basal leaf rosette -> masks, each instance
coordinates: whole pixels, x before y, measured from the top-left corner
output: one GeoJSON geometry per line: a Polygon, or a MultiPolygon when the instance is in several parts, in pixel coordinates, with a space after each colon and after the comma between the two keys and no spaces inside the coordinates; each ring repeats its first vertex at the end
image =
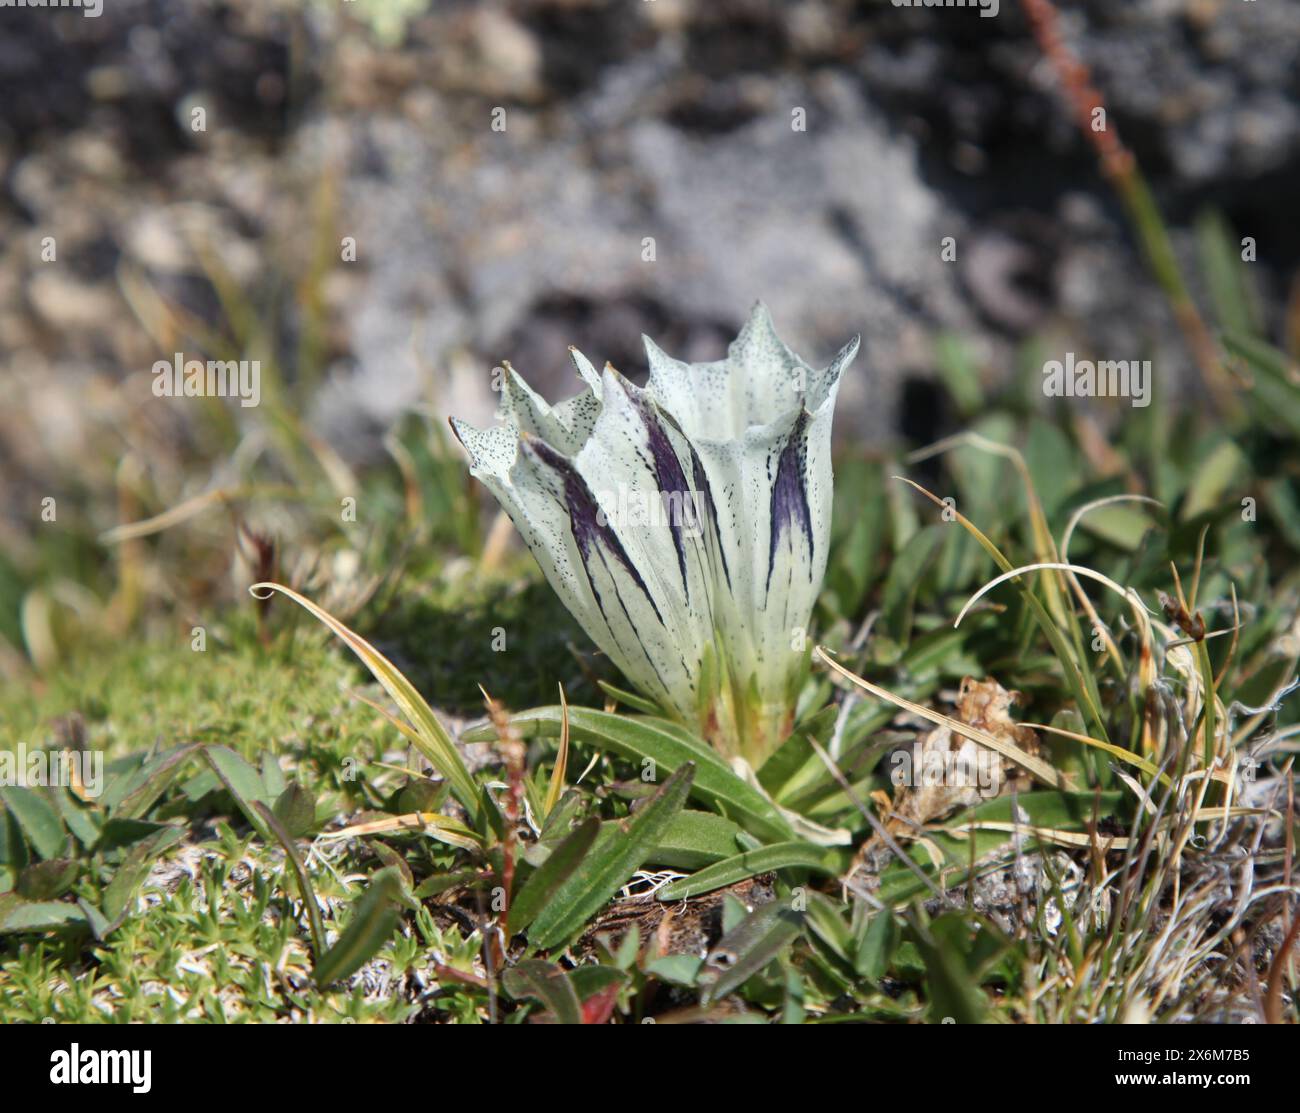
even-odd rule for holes
{"type": "Polygon", "coordinates": [[[645,337],[651,374],[642,390],[607,364],[601,373],[575,349],[571,355],[587,389],[551,407],[507,365],[498,426],[481,431],[452,418],[452,427],[471,457],[471,472],[489,488],[512,519],[552,586],[592,639],[634,685],[672,717],[694,727],[727,757],[741,756],[756,767],[790,731],[795,697],[807,661],[808,624],[826,566],[832,495],[831,425],[840,376],[859,348],[855,337],[824,370],[808,366],[777,337],[767,309],[760,302],[722,361],[691,364],[671,358],[645,337]]]}

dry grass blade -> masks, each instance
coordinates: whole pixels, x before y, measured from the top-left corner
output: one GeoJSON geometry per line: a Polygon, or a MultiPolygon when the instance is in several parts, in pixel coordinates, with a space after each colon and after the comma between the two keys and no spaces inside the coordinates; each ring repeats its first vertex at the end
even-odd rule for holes
{"type": "Polygon", "coordinates": [[[432,812],[412,812],[354,824],[339,830],[326,833],[319,836],[322,840],[336,840],[397,832],[406,833],[418,832],[427,834],[439,840],[462,849],[477,851],[481,849],[481,841],[476,834],[454,819],[432,812]]]}
{"type": "Polygon", "coordinates": [[[1023,725],[1033,730],[1042,731],[1077,741],[1104,751],[1122,762],[1132,765],[1167,785],[1170,781],[1167,775],[1160,772],[1154,764],[1138,755],[1116,744],[1092,738],[1091,736],[1046,724],[1025,722],[1023,725]]]}
{"type": "Polygon", "coordinates": [[[412,739],[438,772],[448,781],[457,799],[473,819],[479,812],[478,789],[451,738],[424,699],[397,668],[371,645],[348,627],[309,599],[285,585],[264,581],[250,586],[250,593],[256,598],[267,598],[273,591],[285,594],[317,618],[348,645],[392,697],[414,729],[417,738],[412,739]]]}
{"type": "Polygon", "coordinates": [[[562,683],[559,687],[559,694],[562,713],[561,730],[555,766],[549,784],[544,806],[544,815],[549,815],[558,802],[565,789],[570,738],[568,706],[562,683]]]}
{"type": "Polygon", "coordinates": [[[1043,841],[1069,847],[1090,848],[1100,843],[1099,850],[1103,854],[1113,850],[1126,850],[1132,841],[1126,836],[1108,836],[1100,837],[1095,834],[1034,826],[1029,824],[1003,821],[974,821],[957,827],[937,828],[946,834],[961,838],[973,831],[987,831],[1030,836],[1043,841]]]}
{"type": "Polygon", "coordinates": [[[1030,571],[1058,571],[1065,570],[1088,577],[1109,587],[1128,601],[1133,607],[1135,616],[1139,624],[1146,623],[1148,610],[1133,589],[1123,587],[1110,578],[1087,567],[1063,562],[1045,562],[1031,564],[1009,569],[983,585],[966,603],[954,621],[954,627],[958,626],[973,605],[996,586],[1030,571]]]}
{"type": "MultiPolygon", "coordinates": [[[[1122,502],[1141,502],[1162,507],[1162,503],[1150,497],[1132,494],[1120,494],[1089,501],[1074,511],[1063,534],[1060,549],[1061,560],[1069,564],[1068,552],[1073,533],[1083,518],[1091,511],[1122,502]]],[[[1124,668],[1123,661],[1107,627],[1102,622],[1095,608],[1082,588],[1074,571],[1068,571],[1066,575],[1071,589],[1088,616],[1094,630],[1100,633],[1103,638],[1106,650],[1122,674],[1124,668]]]]}
{"type": "MultiPolygon", "coordinates": [[[[1079,706],[1099,733],[1106,735],[1106,724],[1099,705],[1099,697],[1089,674],[1084,674],[1057,622],[1049,611],[1027,585],[1020,584],[1022,596],[1036,622],[1051,645],[1066,675],[1067,680],[1079,706]]],[[[960,512],[953,509],[921,485],[901,475],[892,477],[910,486],[935,504],[949,510],[955,518],[977,541],[1003,572],[1013,579],[1019,578],[1011,563],[986,534],[960,512]]],[[[1070,626],[1071,635],[1077,638],[1077,631],[1070,626]]]]}
{"type": "Polygon", "coordinates": [[[1069,788],[1067,779],[1046,762],[1025,752],[1015,745],[978,728],[897,695],[856,675],[835,661],[826,647],[817,646],[815,656],[837,674],[876,697],[920,716],[959,735],[997,752],[1049,786],[1059,789],[1069,788]]]}
{"type": "MultiPolygon", "coordinates": [[[[1016,470],[1025,493],[1035,553],[1041,561],[1055,561],[1061,559],[1057,551],[1028,466],[1023,454],[1012,446],[993,441],[975,432],[967,431],[944,439],[908,457],[908,463],[917,462],[962,446],[970,447],[1008,460],[1016,470]]],[[[1058,622],[1065,623],[1067,615],[1061,584],[1048,582],[1048,608],[1058,622]]]]}

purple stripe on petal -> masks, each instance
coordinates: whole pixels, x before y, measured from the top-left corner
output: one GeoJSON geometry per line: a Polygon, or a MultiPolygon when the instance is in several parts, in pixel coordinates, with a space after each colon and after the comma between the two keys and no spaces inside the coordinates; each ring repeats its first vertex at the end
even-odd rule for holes
{"type": "MultiPolygon", "coordinates": [[[[592,548],[600,544],[620,562],[652,608],[661,625],[665,625],[663,618],[640,573],[632,562],[618,537],[605,521],[587,484],[573,467],[570,461],[541,440],[530,437],[523,441],[524,447],[557,473],[563,484],[565,503],[572,531],[590,584],[591,578],[589,564],[592,548]]],[[[604,611],[597,594],[597,605],[604,611]]]]}
{"type": "Polygon", "coordinates": [[[715,538],[717,555],[720,562],[728,590],[732,591],[732,586],[714,500],[704,467],[693,445],[690,445],[694,486],[702,504],[702,510],[707,516],[715,538]]]}
{"type": "Polygon", "coordinates": [[[679,459],[652,406],[642,395],[630,395],[647,434],[654,475],[677,555],[684,593],[689,601],[689,587],[687,577],[685,544],[683,534],[683,508],[694,505],[692,493],[679,459]]]}
{"type": "Polygon", "coordinates": [[[779,459],[771,496],[770,521],[769,565],[766,590],[770,591],[771,580],[777,547],[782,536],[796,527],[802,530],[809,550],[809,572],[811,577],[814,540],[806,486],[806,447],[802,436],[808,417],[806,411],[798,418],[779,459]]]}

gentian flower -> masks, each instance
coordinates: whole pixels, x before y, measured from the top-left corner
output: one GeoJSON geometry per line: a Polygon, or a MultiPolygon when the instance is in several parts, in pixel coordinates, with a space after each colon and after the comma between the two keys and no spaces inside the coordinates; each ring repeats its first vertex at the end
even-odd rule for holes
{"type": "Polygon", "coordinates": [[[768,310],[760,302],[722,361],[692,364],[673,359],[644,337],[651,375],[643,390],[607,364],[601,373],[575,349],[571,356],[587,388],[579,395],[551,407],[506,364],[498,427],[479,431],[454,418],[451,426],[471,457],[471,469],[506,509],[554,589],[591,638],[635,686],[670,717],[692,726],[728,758],[743,757],[755,768],[788,734],[811,643],[807,629],[826,566],[832,495],[831,424],[840,376],[859,348],[856,337],[821,371],[806,364],[777,337],[768,310]]]}

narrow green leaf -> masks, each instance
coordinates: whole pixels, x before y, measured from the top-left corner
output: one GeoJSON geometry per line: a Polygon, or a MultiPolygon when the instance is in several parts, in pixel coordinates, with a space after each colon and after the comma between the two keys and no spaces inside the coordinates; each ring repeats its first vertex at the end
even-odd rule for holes
{"type": "Polygon", "coordinates": [[[913,941],[926,964],[929,1005],[929,1019],[933,1022],[942,1022],[946,1019],[964,1024],[982,1024],[987,1011],[987,1001],[972,972],[967,969],[964,953],[952,943],[948,932],[937,930],[941,926],[938,921],[932,926],[917,925],[912,932],[913,941]]]}
{"type": "Polygon", "coordinates": [[[702,870],[687,878],[671,883],[658,891],[657,896],[660,901],[681,900],[714,890],[760,874],[787,867],[800,867],[831,875],[836,871],[827,864],[825,850],[803,842],[783,842],[741,853],[702,870]]]}
{"type": "MultiPolygon", "coordinates": [[[[264,803],[258,800],[255,806],[264,822],[284,850],[296,877],[300,898],[308,917],[314,959],[319,964],[325,952],[325,935],[317,898],[292,836],[275,812],[264,803]]],[[[402,871],[396,870],[400,876],[402,871]]]]}
{"type": "Polygon", "coordinates": [[[577,932],[613,895],[641,865],[668,828],[672,818],[684,805],[696,768],[695,763],[687,762],[667,779],[657,793],[628,819],[602,825],[596,843],[577,868],[557,890],[530,927],[529,939],[535,946],[545,949],[557,945],[577,932]]]}
{"type": "Polygon", "coordinates": [[[147,812],[177,776],[183,763],[202,748],[199,744],[193,743],[176,747],[166,752],[147,759],[132,775],[130,786],[111,809],[112,815],[121,818],[140,818],[147,812]]]}
{"type": "MultiPolygon", "coordinates": [[[[774,841],[791,839],[793,833],[787,821],[759,792],[736,776],[714,750],[680,726],[658,719],[617,715],[589,709],[569,707],[571,741],[617,754],[638,764],[650,759],[659,768],[673,770],[687,760],[696,763],[697,769],[691,791],[693,797],[727,815],[756,836],[774,841]]],[[[523,737],[557,737],[560,729],[560,709],[554,706],[530,710],[514,717],[512,722],[523,737]]],[[[495,736],[491,726],[465,733],[466,741],[485,741],[495,736]]]]}
{"type": "Polygon", "coordinates": [[[868,922],[854,958],[854,969],[861,975],[872,981],[878,981],[887,971],[901,937],[901,932],[898,922],[889,910],[885,909],[872,916],[868,922]]]}
{"type": "Polygon", "coordinates": [[[511,903],[508,919],[508,932],[512,936],[527,929],[560,887],[570,876],[592,847],[600,830],[600,821],[594,816],[579,825],[552,851],[544,863],[531,874],[511,903]]]}
{"type": "MultiPolygon", "coordinates": [[[[91,849],[99,840],[101,830],[102,816],[98,809],[92,809],[81,804],[67,788],[52,790],[51,795],[57,810],[64,823],[85,849],[91,849]]],[[[0,862],[5,858],[0,852],[0,862]]],[[[0,820],[0,831],[4,825],[0,820]]]]}
{"type": "Polygon", "coordinates": [[[335,945],[315,964],[314,979],[318,986],[324,986],[348,977],[359,969],[383,947],[396,929],[400,916],[397,905],[402,898],[401,879],[396,869],[386,868],[376,873],[365,891],[354,904],[352,915],[345,930],[335,945]]]}
{"type": "Polygon", "coordinates": [[[758,907],[731,931],[727,932],[709,954],[707,964],[710,970],[708,975],[702,974],[699,979],[702,984],[708,979],[702,1000],[707,1004],[717,1001],[739,987],[769,964],[795,939],[802,929],[801,917],[781,902],[775,901],[758,907]]]}
{"type": "Polygon", "coordinates": [[[131,900],[152,869],[159,857],[170,847],[182,839],[185,832],[179,827],[167,826],[157,829],[147,838],[135,844],[119,866],[104,891],[102,899],[103,910],[109,922],[105,935],[119,927],[131,909],[131,900]]]}
{"type": "Polygon", "coordinates": [[[923,528],[914,535],[891,562],[882,595],[882,622],[885,630],[899,646],[906,645],[910,638],[913,606],[920,583],[948,532],[944,526],[932,524],[923,528]]]}
{"type": "Polygon", "coordinates": [[[601,680],[597,682],[602,691],[609,697],[622,704],[646,715],[657,717],[662,713],[660,708],[652,701],[601,680]]]}

